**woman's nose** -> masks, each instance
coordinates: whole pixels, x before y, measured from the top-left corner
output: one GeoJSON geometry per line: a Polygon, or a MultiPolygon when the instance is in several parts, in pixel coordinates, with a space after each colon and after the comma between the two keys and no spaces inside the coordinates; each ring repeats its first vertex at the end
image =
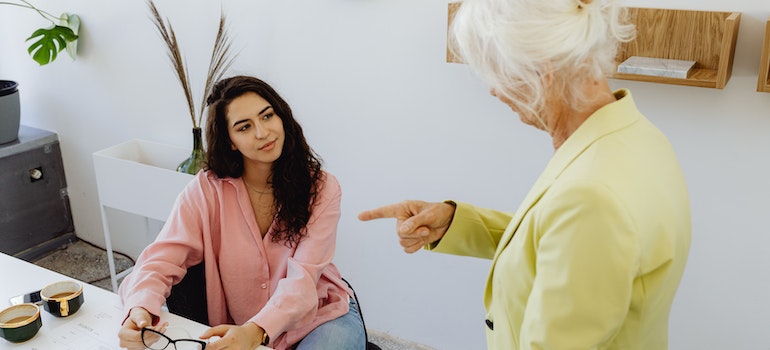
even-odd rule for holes
{"type": "Polygon", "coordinates": [[[268,134],[267,127],[266,129],[263,125],[257,124],[256,124],[254,130],[255,128],[255,134],[256,138],[261,140],[266,138],[268,134]]]}

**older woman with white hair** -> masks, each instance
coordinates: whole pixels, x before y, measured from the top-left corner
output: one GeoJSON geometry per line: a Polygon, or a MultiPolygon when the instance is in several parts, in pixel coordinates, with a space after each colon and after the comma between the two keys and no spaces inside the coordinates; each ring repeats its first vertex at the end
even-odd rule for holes
{"type": "Polygon", "coordinates": [[[639,112],[628,90],[611,91],[605,74],[613,67],[618,43],[633,38],[634,27],[625,23],[625,10],[613,0],[464,0],[456,13],[451,30],[453,51],[490,85],[491,93],[513,110],[523,122],[550,133],[556,153],[515,213],[511,214],[451,201],[436,203],[406,201],[359,213],[360,220],[396,218],[400,243],[409,254],[423,248],[431,251],[492,259],[485,294],[487,340],[489,349],[667,349],[669,312],[687,261],[691,237],[690,207],[684,176],[670,143],[658,129],[639,112]]]}

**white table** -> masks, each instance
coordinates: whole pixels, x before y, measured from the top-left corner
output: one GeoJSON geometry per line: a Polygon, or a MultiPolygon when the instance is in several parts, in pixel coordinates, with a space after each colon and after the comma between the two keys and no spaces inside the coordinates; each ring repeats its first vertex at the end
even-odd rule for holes
{"type": "MultiPolygon", "coordinates": [[[[49,350],[120,350],[117,334],[124,316],[121,309],[119,295],[86,283],[82,282],[84,286],[84,302],[78,312],[68,317],[60,318],[51,315],[41,307],[42,327],[35,337],[26,342],[15,344],[0,338],[0,349],[49,350]]],[[[14,296],[37,290],[53,282],[64,280],[75,280],[69,277],[8,255],[0,253],[0,265],[3,271],[3,279],[0,283],[0,306],[4,308],[10,305],[9,299],[14,296]]],[[[177,330],[184,329],[192,338],[196,338],[206,330],[207,326],[164,311],[161,316],[161,322],[168,321],[169,327],[177,330]]],[[[269,348],[260,346],[257,350],[268,350],[269,348]]]]}

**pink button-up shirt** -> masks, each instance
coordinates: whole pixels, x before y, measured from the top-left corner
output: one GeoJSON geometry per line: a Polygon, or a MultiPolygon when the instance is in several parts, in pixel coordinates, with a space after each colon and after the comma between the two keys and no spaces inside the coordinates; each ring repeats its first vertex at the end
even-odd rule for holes
{"type": "Polygon", "coordinates": [[[299,341],[317,326],[348,313],[348,295],[353,295],[332,261],[335,249],[337,227],[340,214],[341,187],[333,175],[324,172],[323,182],[307,226],[306,234],[297,246],[290,248],[282,242],[274,243],[271,239],[273,226],[262,239],[244,183],[240,178],[219,178],[211,172],[203,171],[198,173],[179,196],[169,218],[155,241],[142,252],[132,273],[122,282],[119,291],[126,316],[132,307],[141,306],[156,316],[170,293],[170,288],[184,277],[186,269],[205,260],[205,271],[209,321],[211,325],[256,323],[272,337],[271,347],[283,349],[299,341]]]}

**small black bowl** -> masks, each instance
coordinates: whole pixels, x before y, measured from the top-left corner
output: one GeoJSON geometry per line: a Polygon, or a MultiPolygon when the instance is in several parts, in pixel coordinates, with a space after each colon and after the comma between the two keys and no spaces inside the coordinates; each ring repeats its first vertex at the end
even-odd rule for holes
{"type": "Polygon", "coordinates": [[[26,341],[34,337],[42,326],[42,321],[39,308],[36,304],[25,303],[9,307],[0,312],[0,335],[9,342],[18,343],[26,341]]]}

